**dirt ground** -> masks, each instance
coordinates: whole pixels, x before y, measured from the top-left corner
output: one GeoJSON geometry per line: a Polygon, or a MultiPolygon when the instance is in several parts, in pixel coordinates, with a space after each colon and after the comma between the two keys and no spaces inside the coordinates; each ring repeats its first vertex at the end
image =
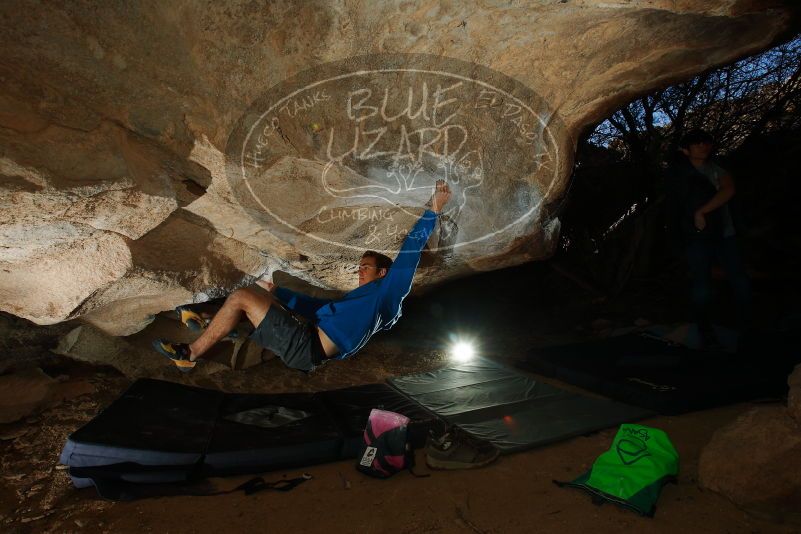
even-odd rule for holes
{"type": "MultiPolygon", "coordinates": [[[[749,516],[722,497],[697,486],[697,465],[700,452],[713,433],[752,406],[747,403],[672,417],[655,417],[642,423],[666,430],[681,456],[679,483],[665,486],[654,518],[644,518],[611,505],[596,506],[580,491],[556,487],[552,480],[571,480],[589,468],[594,459],[609,447],[616,429],[610,429],[545,447],[505,456],[486,468],[467,471],[428,471],[421,451],[417,451],[418,472],[430,472],[430,478],[416,478],[405,471],[386,481],[369,478],[356,471],[352,461],[313,466],[304,469],[314,478],[287,493],[263,492],[248,497],[240,493],[210,497],[174,497],[115,503],[99,499],[93,489],[74,490],[65,471],[58,464],[58,457],[67,436],[116,398],[132,381],[111,369],[93,367],[52,357],[41,361],[44,371],[79,392],[94,389],[94,393],[77,396],[19,422],[0,426],[0,531],[5,532],[295,532],[500,533],[531,532],[596,533],[632,531],[655,532],[790,533],[798,529],[749,516]]],[[[540,267],[469,279],[406,303],[403,319],[392,332],[378,336],[355,359],[327,364],[310,376],[286,369],[277,359],[247,370],[218,373],[204,385],[176,372],[171,380],[242,392],[314,391],[381,381],[390,376],[419,372],[447,365],[446,345],[451,333],[469,334],[479,342],[482,355],[510,362],[529,348],[605,334],[596,329],[630,326],[636,318],[665,323],[677,317],[658,293],[643,298],[643,288],[614,303],[594,302],[540,267]],[[541,276],[539,283],[525,283],[532,276],[541,276]]],[[[263,476],[268,481],[297,477],[305,470],[270,472],[263,476]]],[[[231,487],[245,478],[214,480],[220,488],[231,487]]]]}

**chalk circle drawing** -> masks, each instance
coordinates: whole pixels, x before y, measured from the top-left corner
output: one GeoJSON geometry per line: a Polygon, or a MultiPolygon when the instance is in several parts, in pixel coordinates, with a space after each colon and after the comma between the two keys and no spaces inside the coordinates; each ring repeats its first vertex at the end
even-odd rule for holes
{"type": "Polygon", "coordinates": [[[363,251],[366,245],[376,247],[409,229],[398,221],[405,213],[411,221],[427,203],[437,179],[446,180],[454,194],[443,214],[453,235],[438,244],[449,249],[495,239],[522,222],[534,220],[559,170],[558,130],[563,127],[541,97],[518,81],[486,67],[440,56],[420,54],[379,54],[358,56],[308,69],[270,88],[248,108],[237,123],[226,145],[228,183],[234,196],[266,229],[287,239],[301,235],[328,245],[363,251]],[[342,227],[350,223],[367,225],[362,239],[354,241],[342,227]]]}

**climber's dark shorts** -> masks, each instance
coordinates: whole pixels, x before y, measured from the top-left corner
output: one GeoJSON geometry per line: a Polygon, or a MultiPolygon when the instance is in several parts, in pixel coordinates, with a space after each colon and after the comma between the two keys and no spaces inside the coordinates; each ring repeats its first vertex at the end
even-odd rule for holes
{"type": "Polygon", "coordinates": [[[284,362],[288,367],[308,372],[312,370],[324,360],[324,353],[317,330],[316,325],[302,316],[287,309],[275,301],[270,305],[267,314],[249,337],[272,352],[284,362]]]}

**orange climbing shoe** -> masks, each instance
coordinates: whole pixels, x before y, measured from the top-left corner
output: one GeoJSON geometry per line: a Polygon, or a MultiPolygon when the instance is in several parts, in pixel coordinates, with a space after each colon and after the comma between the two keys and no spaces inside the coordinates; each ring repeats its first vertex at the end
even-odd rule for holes
{"type": "Polygon", "coordinates": [[[169,358],[178,369],[183,372],[190,372],[195,366],[197,362],[190,359],[190,350],[188,344],[178,343],[172,343],[162,339],[156,339],[152,344],[154,349],[165,357],[169,358]]]}

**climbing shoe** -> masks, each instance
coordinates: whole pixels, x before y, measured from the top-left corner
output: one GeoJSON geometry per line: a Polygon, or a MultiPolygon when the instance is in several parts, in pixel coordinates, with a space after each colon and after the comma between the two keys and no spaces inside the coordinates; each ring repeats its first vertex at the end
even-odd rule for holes
{"type": "MultiPolygon", "coordinates": [[[[175,310],[181,323],[193,331],[199,332],[205,330],[209,323],[209,319],[190,309],[188,305],[184,305],[176,308],[175,310]]],[[[237,329],[234,329],[223,338],[224,341],[233,341],[239,338],[240,334],[237,329]]]]}
{"type": "Polygon", "coordinates": [[[179,320],[192,331],[200,331],[206,328],[207,324],[208,324],[206,319],[196,312],[190,309],[188,305],[183,305],[176,308],[175,310],[178,315],[179,320]]]}
{"type": "Polygon", "coordinates": [[[490,443],[476,438],[456,427],[452,427],[441,436],[430,435],[425,448],[427,465],[433,469],[467,469],[480,467],[490,464],[498,458],[499,450],[490,443]]]}
{"type": "Polygon", "coordinates": [[[188,344],[178,343],[172,343],[162,339],[153,340],[153,348],[158,352],[171,360],[180,371],[185,372],[190,372],[195,366],[197,362],[190,359],[190,350],[188,344]]]}

